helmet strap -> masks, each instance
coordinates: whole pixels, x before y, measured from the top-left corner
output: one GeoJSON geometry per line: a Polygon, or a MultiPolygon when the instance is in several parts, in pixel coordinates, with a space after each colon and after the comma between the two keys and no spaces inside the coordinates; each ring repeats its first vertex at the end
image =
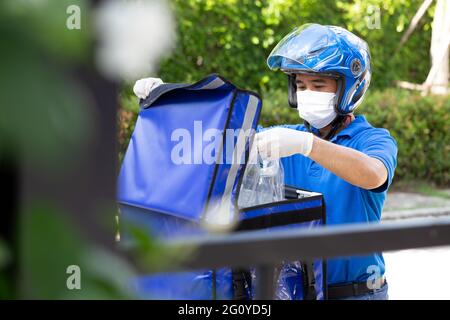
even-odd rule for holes
{"type": "Polygon", "coordinates": [[[296,78],[295,74],[289,74],[287,75],[288,79],[288,100],[289,106],[296,109],[297,107],[297,103],[296,90],[297,92],[296,78]]]}
{"type": "MultiPolygon", "coordinates": [[[[350,115],[346,114],[348,115],[337,115],[335,119],[331,122],[331,129],[328,133],[323,139],[328,141],[332,139],[340,128],[342,127],[346,127],[348,125],[346,120],[350,115]]],[[[310,124],[305,120],[304,123],[305,128],[310,132],[313,132],[310,124]]]]}
{"type": "Polygon", "coordinates": [[[331,129],[328,133],[323,139],[328,141],[332,139],[340,128],[343,127],[345,120],[347,117],[347,115],[337,115],[335,119],[331,122],[331,129]]]}

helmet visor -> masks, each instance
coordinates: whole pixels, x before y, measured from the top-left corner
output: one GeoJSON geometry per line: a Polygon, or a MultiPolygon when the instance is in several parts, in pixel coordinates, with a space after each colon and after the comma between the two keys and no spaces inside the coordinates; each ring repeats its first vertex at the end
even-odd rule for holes
{"type": "Polygon", "coordinates": [[[272,51],[267,60],[267,63],[270,69],[274,70],[279,68],[284,69],[291,69],[300,68],[314,71],[314,64],[304,62],[307,60],[313,62],[315,57],[319,56],[321,52],[336,44],[336,40],[332,33],[327,27],[316,24],[305,24],[295,29],[281,40],[272,51]]]}

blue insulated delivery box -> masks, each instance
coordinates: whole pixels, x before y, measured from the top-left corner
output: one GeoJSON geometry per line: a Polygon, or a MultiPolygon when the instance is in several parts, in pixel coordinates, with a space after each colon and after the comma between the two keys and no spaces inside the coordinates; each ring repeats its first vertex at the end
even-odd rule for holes
{"type": "MultiPolygon", "coordinates": [[[[138,225],[160,240],[204,234],[209,232],[204,222],[219,224],[224,222],[235,221],[234,232],[263,229],[269,232],[275,228],[311,228],[325,223],[325,211],[322,194],[286,187],[286,200],[245,208],[237,208],[239,190],[262,105],[261,99],[253,92],[239,89],[223,77],[213,74],[193,84],[163,84],[154,89],[148,98],[140,102],[141,109],[127,150],[123,160],[118,182],[118,203],[122,221],[138,225]]],[[[259,276],[252,270],[233,270],[225,266],[221,269],[146,275],[139,276],[132,284],[139,297],[154,299],[253,299],[255,290],[254,279],[259,276]]],[[[277,285],[273,296],[278,299],[324,299],[326,295],[326,277],[325,262],[318,260],[310,263],[300,262],[283,262],[277,270],[277,285]]]]}

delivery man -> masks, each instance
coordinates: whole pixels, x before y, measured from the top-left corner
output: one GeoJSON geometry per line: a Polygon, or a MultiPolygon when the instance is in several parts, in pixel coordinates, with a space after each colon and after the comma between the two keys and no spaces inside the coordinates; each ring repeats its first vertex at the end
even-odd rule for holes
{"type": "MultiPolygon", "coordinates": [[[[271,70],[279,69],[288,76],[288,100],[291,107],[296,108],[304,124],[271,127],[256,134],[256,145],[261,156],[270,159],[281,159],[284,167],[286,184],[299,188],[323,193],[327,208],[327,225],[379,222],[387,191],[392,181],[396,165],[397,145],[387,130],[372,127],[362,114],[356,116],[352,113],[362,101],[371,79],[370,53],[366,42],[343,28],[316,24],[305,24],[295,29],[280,41],[269,56],[267,62],[271,70]]],[[[381,252],[363,256],[328,259],[328,299],[388,300],[388,286],[384,276],[385,265],[381,252]]],[[[134,91],[138,97],[145,98],[153,88],[162,83],[161,79],[147,78],[136,82],[134,91]]]]}

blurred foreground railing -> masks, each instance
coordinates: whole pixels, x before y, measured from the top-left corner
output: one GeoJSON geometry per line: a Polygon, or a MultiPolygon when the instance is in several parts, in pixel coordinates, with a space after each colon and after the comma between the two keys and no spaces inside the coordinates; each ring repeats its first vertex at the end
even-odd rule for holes
{"type": "Polygon", "coordinates": [[[274,269],[281,261],[304,260],[342,256],[360,255],[375,252],[446,245],[450,245],[450,218],[432,218],[428,220],[393,222],[385,222],[378,224],[353,224],[337,226],[327,226],[310,229],[292,229],[267,232],[263,231],[240,232],[228,234],[185,238],[174,240],[168,243],[169,247],[179,250],[196,248],[192,254],[180,264],[174,267],[178,270],[229,267],[244,267],[255,266],[259,274],[256,295],[257,299],[271,299],[274,291],[274,269]]]}

